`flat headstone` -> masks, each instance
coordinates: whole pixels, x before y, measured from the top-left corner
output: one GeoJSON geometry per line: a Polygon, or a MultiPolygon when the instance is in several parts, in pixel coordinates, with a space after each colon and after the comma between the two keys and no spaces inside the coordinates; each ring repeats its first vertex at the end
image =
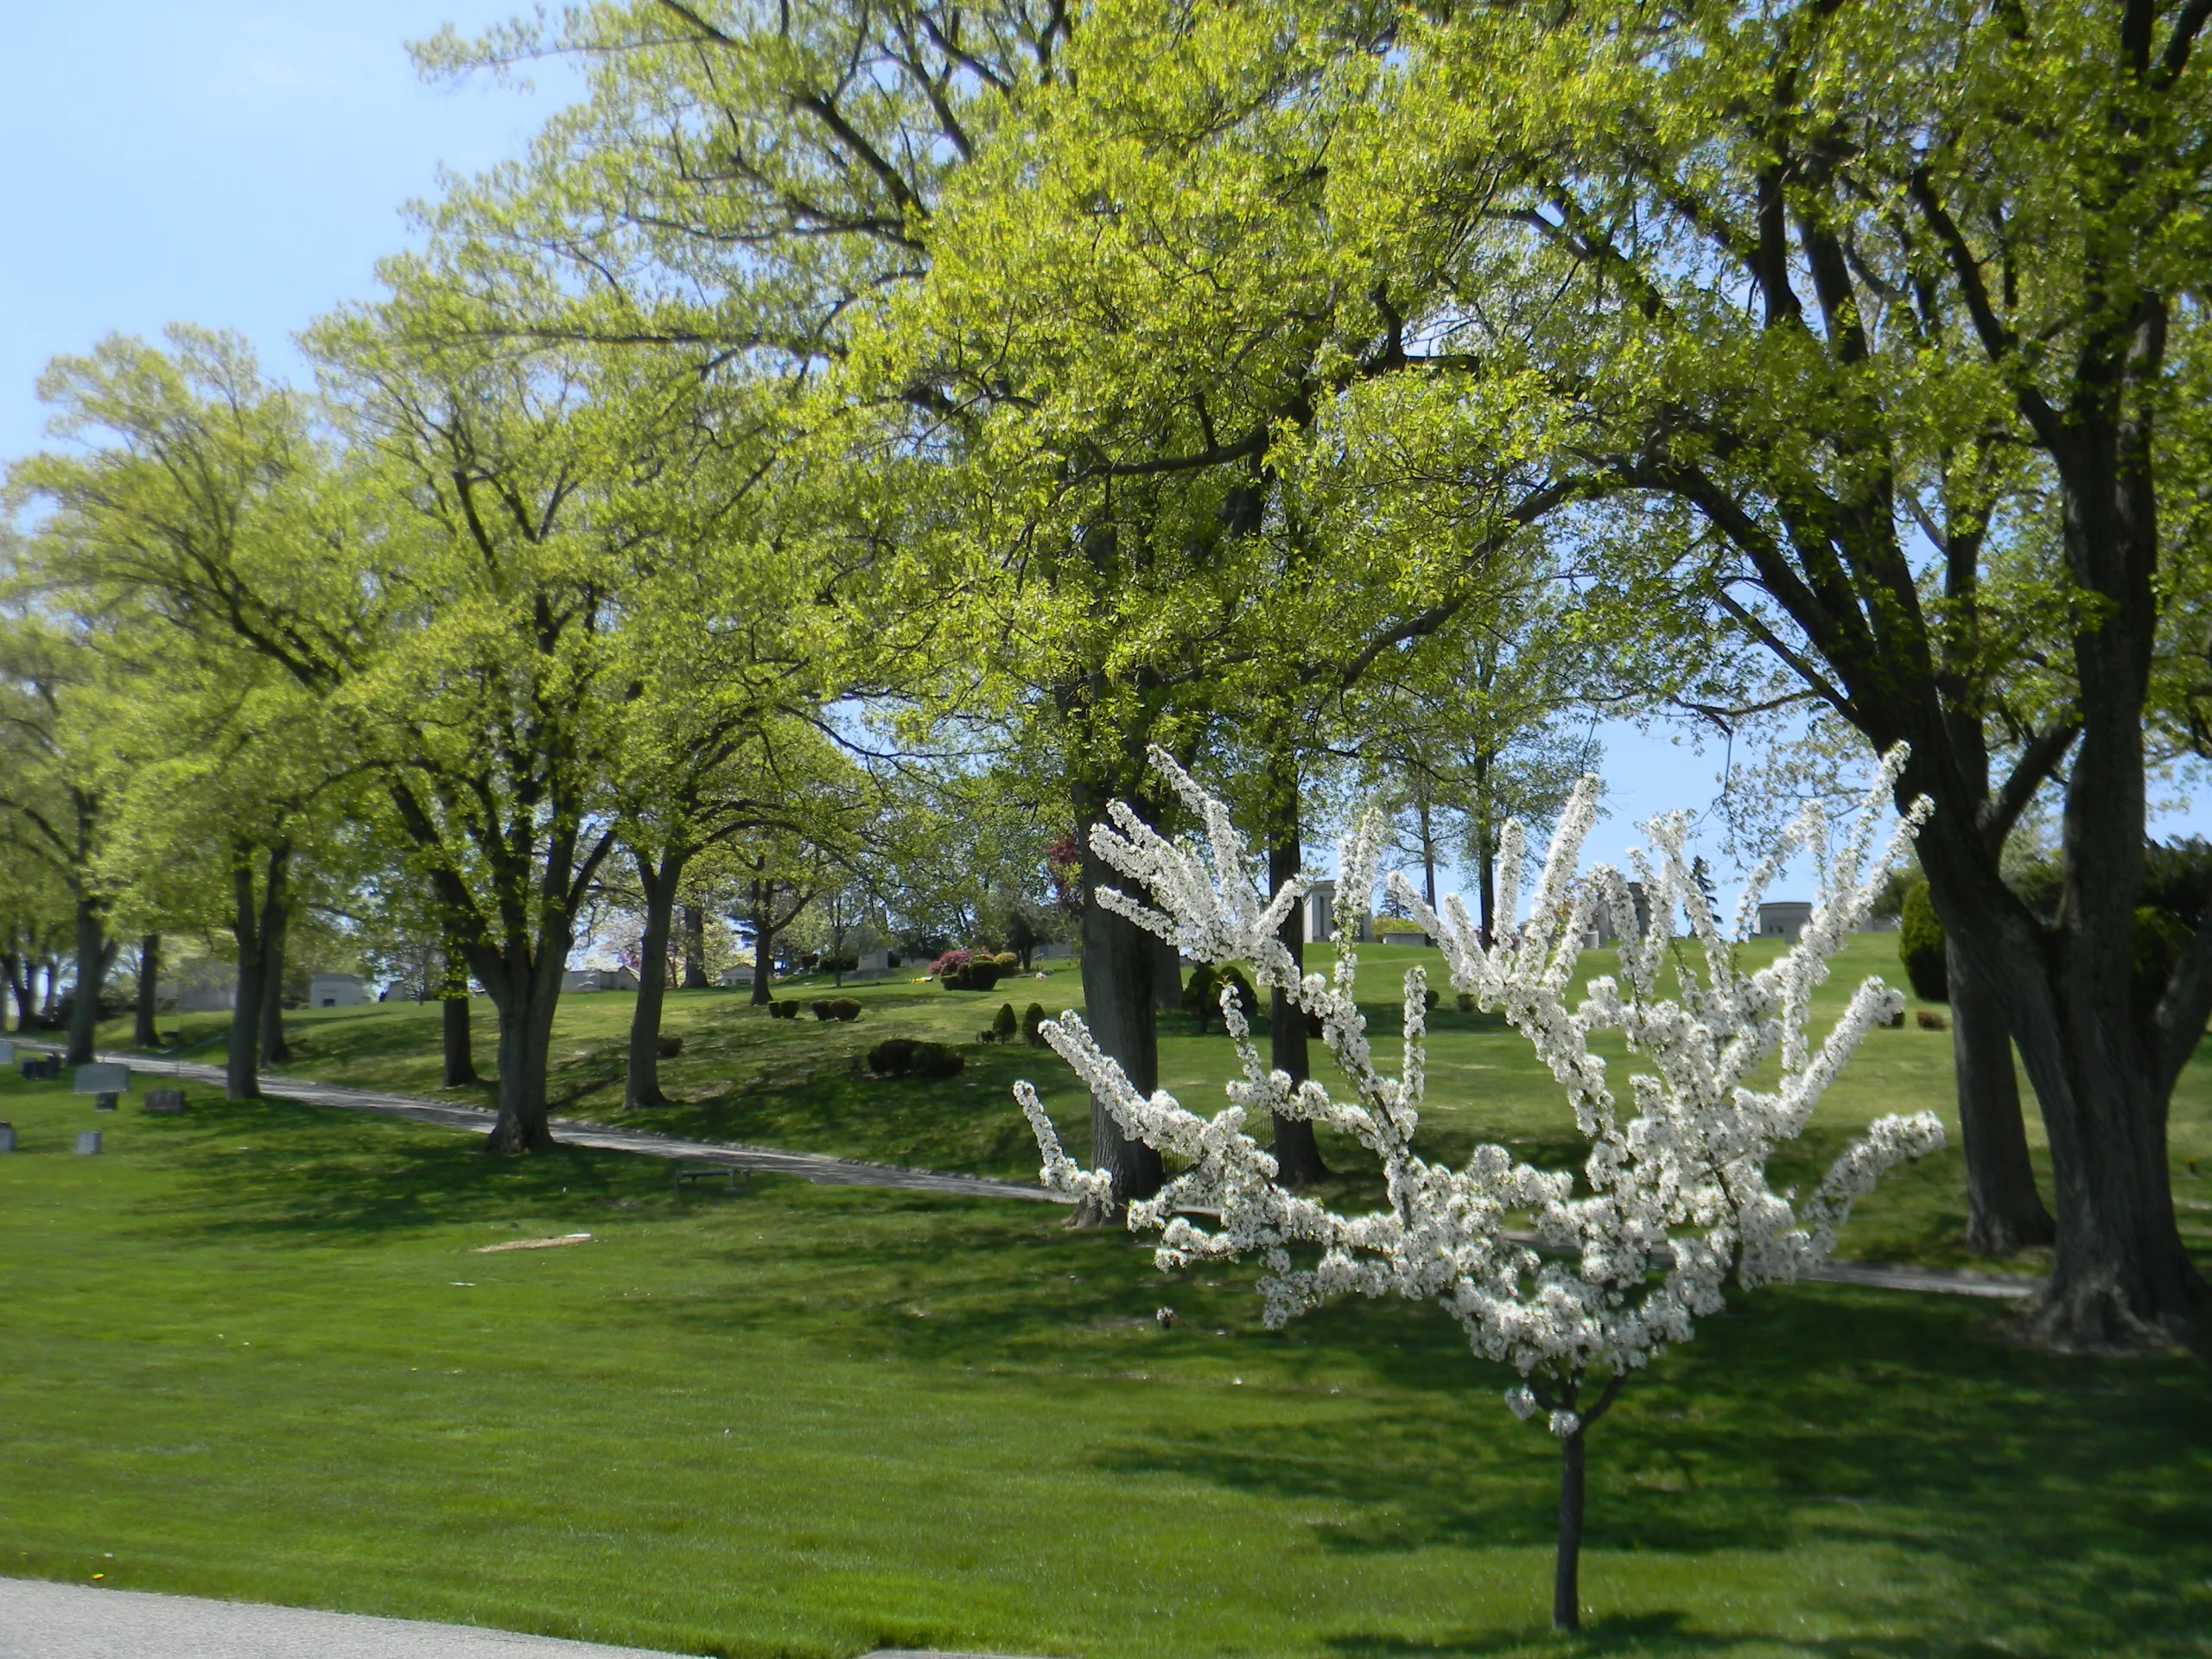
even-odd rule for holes
{"type": "Polygon", "coordinates": [[[73,1074],[73,1092],[79,1095],[112,1096],[128,1092],[131,1085],[130,1068],[127,1065],[108,1064],[89,1064],[78,1066],[73,1074]]]}
{"type": "Polygon", "coordinates": [[[16,1148],[16,1131],[11,1124],[0,1122],[0,1154],[12,1153],[16,1148]]]}
{"type": "Polygon", "coordinates": [[[77,1154],[84,1155],[96,1154],[101,1153],[103,1138],[102,1131],[81,1131],[77,1135],[75,1148],[77,1154]]]}
{"type": "Polygon", "coordinates": [[[142,1110],[149,1115],[181,1115],[186,1109],[186,1100],[181,1089],[168,1088],[150,1090],[144,1096],[142,1110]]]}

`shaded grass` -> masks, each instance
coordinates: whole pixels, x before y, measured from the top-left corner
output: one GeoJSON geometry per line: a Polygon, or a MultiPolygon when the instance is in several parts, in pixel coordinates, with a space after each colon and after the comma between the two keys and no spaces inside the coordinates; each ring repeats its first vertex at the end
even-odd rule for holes
{"type": "Polygon", "coordinates": [[[1164,1278],[1126,1236],[1068,1232],[1037,1207],[762,1181],[756,1195],[670,1194],[658,1162],[566,1147],[533,1160],[487,1160],[449,1133],[281,1104],[196,1102],[184,1120],[104,1116],[107,1154],[67,1153],[90,1103],[9,1078],[0,1094],[25,1149],[0,1161],[0,1572],[498,1625],[709,1654],[843,1655],[886,1643],[1067,1655],[2202,1655],[2212,1650],[2212,1427],[2202,1370],[2188,1361],[2066,1359],[2016,1347],[1986,1305],[1814,1286],[1751,1295],[1633,1388],[1593,1437],[1588,1636],[1563,1643],[1545,1630],[1555,1453],[1546,1435],[1511,1421],[1449,1323],[1426,1310],[1361,1303],[1268,1334],[1245,1273],[1164,1278]],[[482,1244],[577,1230],[590,1245],[486,1255],[482,1244]]]}
{"type": "MultiPolygon", "coordinates": [[[[632,995],[613,992],[567,996],[556,1014],[551,1084],[559,1116],[635,1124],[696,1139],[751,1142],[950,1170],[1026,1179],[1036,1172],[1034,1146],[1008,1095],[1016,1077],[1035,1080],[1070,1148],[1080,1157],[1089,1146],[1088,1103],[1055,1055],[976,1042],[1000,1004],[1081,1007],[1080,975],[1061,962],[1039,979],[1012,979],[988,995],[953,993],[905,976],[846,986],[864,1009],[857,1024],[772,1020],[741,992],[679,992],[670,995],[663,1030],[684,1038],[683,1053],[661,1068],[671,1105],[626,1113],[620,1106],[632,995]],[[892,1034],[962,1044],[969,1067],[961,1077],[931,1083],[866,1077],[860,1069],[867,1049],[892,1034]]],[[[2044,1253],[1993,1262],[1964,1249],[1965,1200],[1948,1032],[1922,1030],[1909,1014],[1905,1028],[1873,1032],[1822,1104],[1803,1140],[1774,1161],[1776,1185],[1809,1185],[1868,1121],[1885,1112],[1935,1109],[1952,1133],[1943,1152],[1893,1175],[1858,1210],[1843,1249],[1862,1259],[2037,1271],[2044,1253]]],[[[1501,1141],[1534,1162],[1568,1168],[1583,1155],[1557,1088],[1520,1038],[1492,1017],[1452,1007],[1438,952],[1405,946],[1363,947],[1359,993],[1384,1063],[1395,1065],[1403,973],[1418,963],[1446,995],[1430,1020],[1429,1087],[1421,1143],[1427,1155],[1457,1165],[1478,1141],[1501,1141]]],[[[301,1077],[490,1102],[490,1090],[439,1090],[439,1010],[435,1004],[385,1004],[352,1009],[304,1011],[288,1016],[301,1077]]],[[[2212,1065],[2201,1058],[2189,1067],[2174,1099],[2170,1144],[2186,1236],[2195,1249],[2212,1259],[2212,1065]]],[[[1235,1058],[1218,1027],[1202,1037],[1187,1014],[1160,1015],[1161,1084],[1198,1109],[1214,1109],[1235,1058]]],[[[1824,1029],[1865,976],[1902,982],[1891,934],[1854,937],[1816,998],[1816,1027],[1824,1029]]],[[[1334,1198],[1362,1202],[1379,1191],[1372,1160],[1357,1147],[1324,1137],[1334,1198]]],[[[836,993],[821,978],[780,982],[777,995],[803,1002],[836,993]]],[[[2024,1080],[2032,1154],[2048,1193],[2048,1151],[2024,1080]]],[[[492,1013],[480,999],[475,1005],[480,1065],[488,1068],[492,1013]]],[[[221,1030],[217,1016],[184,1020],[187,1037],[204,1040],[221,1030]]],[[[1777,946],[1763,941],[1742,948],[1746,963],[1770,960],[1777,946]]],[[[1606,1052],[1618,1080],[1633,1067],[1617,1045],[1606,1052]]],[[[1587,972],[1610,969],[1611,951],[1586,957],[1587,972]]],[[[1316,946],[1309,965],[1325,971],[1333,953],[1316,946]]]]}

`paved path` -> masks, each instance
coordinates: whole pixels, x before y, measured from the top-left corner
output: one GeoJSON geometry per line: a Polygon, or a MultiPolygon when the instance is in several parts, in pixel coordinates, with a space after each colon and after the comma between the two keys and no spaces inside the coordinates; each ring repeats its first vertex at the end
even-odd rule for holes
{"type": "MultiPolygon", "coordinates": [[[[672,1659],[660,1651],[610,1647],[487,1629],[20,1580],[0,1579],[0,1659],[672,1659]]],[[[882,1650],[864,1659],[1003,1659],[982,1654],[882,1650]]]]}
{"type": "MultiPolygon", "coordinates": [[[[1071,1202],[1030,1182],[940,1172],[737,1143],[712,1143],[563,1119],[557,1126],[557,1138],[568,1144],[799,1177],[817,1183],[1052,1203],[1071,1202]]],[[[1812,1280],[1885,1289],[2005,1300],[2023,1299],[2038,1294],[2047,1281],[2037,1276],[1833,1260],[1805,1276],[1812,1280]]],[[[496,1115],[486,1109],[409,1096],[291,1079],[264,1071],[260,1083],[264,1095],[305,1103],[369,1112],[475,1133],[488,1133],[496,1115]]],[[[128,1052],[102,1052],[98,1059],[131,1065],[143,1080],[166,1075],[220,1087],[226,1080],[222,1068],[196,1063],[156,1060],[128,1052]]]]}
{"type": "MultiPolygon", "coordinates": [[[[1052,1203],[1071,1202],[1031,1182],[941,1172],[739,1143],[712,1143],[563,1118],[554,1128],[562,1143],[799,1177],[817,1183],[1052,1203]]],[[[264,1096],[321,1106],[368,1112],[480,1134],[489,1133],[496,1114],[484,1109],[406,1095],[292,1079],[264,1071],[260,1083],[264,1096]]],[[[226,1080],[223,1068],[195,1063],[163,1060],[126,1052],[101,1052],[99,1060],[129,1065],[142,1085],[168,1077],[221,1087],[226,1080]]]]}
{"type": "Polygon", "coordinates": [[[613,1648],[479,1628],[0,1578],[0,1659],[638,1659],[648,1650],[613,1648]]]}

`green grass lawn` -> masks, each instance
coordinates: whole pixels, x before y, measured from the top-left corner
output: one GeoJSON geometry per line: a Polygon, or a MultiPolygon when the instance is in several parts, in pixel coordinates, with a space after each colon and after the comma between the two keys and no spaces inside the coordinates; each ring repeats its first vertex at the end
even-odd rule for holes
{"type": "MultiPolygon", "coordinates": [[[[1635,1386],[1593,1436],[1586,1636],[1564,1643],[1548,1634],[1553,1445],[1497,1403],[1504,1376],[1473,1363],[1440,1316],[1397,1305],[1347,1306],[1269,1335],[1243,1274],[1166,1282],[1125,1235],[1066,1232],[1044,1207],[762,1181],[756,1194],[671,1193],[657,1161],[566,1148],[532,1160],[486,1160],[466,1136],[345,1113],[195,1096],[188,1117],[156,1120],[5,1077],[0,1108],[22,1136],[0,1175],[0,1573],[463,1621],[697,1653],[850,1655],[880,1643],[1061,1655],[1447,1656],[2202,1656],[2212,1652],[2212,1418],[2202,1367],[2182,1358],[2069,1359],[2019,1347],[1991,1304],[1815,1285],[1751,1294],[1635,1386]],[[483,1244],[577,1231],[588,1245],[482,1255],[483,1244]],[[102,1157],[71,1155],[76,1129],[108,1131],[102,1157]]],[[[756,1071],[834,1033],[783,1033],[707,997],[677,1002],[687,1030],[725,1029],[756,1071]]],[[[581,1049],[620,1024],[614,999],[579,1000],[563,1039],[581,1049]]],[[[984,1125],[1004,1101],[963,1090],[920,1117],[984,1125]]],[[[316,1068],[365,1019],[305,1019],[316,1068]]],[[[1905,1078],[1936,1039],[1904,1032],[1891,1065],[1905,1078]]]]}
{"type": "MultiPolygon", "coordinates": [[[[846,987],[865,1012],[853,1025],[773,1020],[740,992],[683,992],[670,996],[663,1030],[684,1038],[683,1054],[663,1065],[663,1086],[677,1103],[635,1113],[620,1109],[632,995],[605,992],[564,997],[556,1018],[552,1072],[559,1114],[719,1141],[739,1141],[979,1173],[1033,1178],[1035,1147],[1008,1093],[1017,1077],[1034,1079],[1077,1156],[1089,1143],[1087,1103],[1055,1055],[976,1042],[1000,1004],[1081,1007],[1080,976],[1063,962],[1041,980],[1017,978],[985,995],[955,993],[902,976],[846,987]],[[932,1083],[886,1082],[859,1075],[865,1050],[890,1034],[962,1043],[969,1065],[962,1077],[932,1083]]],[[[1777,1185],[1810,1183],[1866,1121],[1885,1112],[1935,1109],[1953,1131],[1944,1153],[1894,1174],[1860,1209],[1845,1238],[1844,1254],[1872,1260],[2036,1270],[2035,1254],[1999,1263],[1973,1257],[1959,1243],[1965,1211],[1948,1032],[1923,1030],[1909,1014],[1905,1029],[1875,1031],[1824,1103],[1803,1141],[1776,1161],[1777,1185]]],[[[1536,1162],[1572,1166],[1582,1156],[1560,1091],[1517,1034],[1452,1007],[1437,951],[1373,944],[1363,949],[1360,993],[1386,1063],[1393,1064],[1403,973],[1419,961],[1446,995],[1433,1024],[1422,1144],[1430,1155],[1456,1163],[1477,1141],[1503,1140],[1536,1162]]],[[[393,1003],[289,1015],[298,1076],[439,1095],[439,1008],[393,1003]]],[[[1235,1058],[1217,1024],[1204,1037],[1179,1011],[1161,1016],[1161,1084],[1197,1109],[1216,1110],[1235,1058]]],[[[2212,1173],[2212,1060],[2191,1065],[2174,1101],[2171,1151],[2183,1194],[2197,1192],[2189,1160],[2212,1173]]],[[[1815,1003],[1821,1029],[1869,973],[1902,985],[1893,935],[1857,935],[1815,1003]]],[[[1338,1196],[1349,1203],[1378,1192],[1370,1161],[1351,1144],[1327,1143],[1338,1196]]],[[[201,1058],[220,1058],[221,1017],[200,1015],[181,1022],[201,1058]]],[[[491,1070],[492,1010],[480,998],[474,1005],[480,1067],[491,1070]]],[[[2183,1206],[2192,1242],[2212,1252],[2212,1213],[2183,1206]]],[[[824,980],[781,983],[778,995],[805,1001],[835,994],[824,980]]],[[[2041,1128],[2027,1096],[2031,1139],[2049,1192],[2041,1128]]],[[[1745,946],[1746,961],[1769,960],[1775,945],[1745,946]]],[[[115,1046],[128,1040],[127,1021],[102,1033],[115,1046]]],[[[1592,973],[1611,968],[1611,951],[1586,958],[1592,973]]],[[[1313,1045],[1313,1063],[1332,1077],[1324,1049],[1313,1045]]],[[[1332,959],[1323,946],[1309,953],[1317,969],[1332,959]]],[[[487,1088],[453,1093],[490,1102],[487,1088]]],[[[1615,1046],[1615,1076],[1630,1067],[1615,1046]]]]}

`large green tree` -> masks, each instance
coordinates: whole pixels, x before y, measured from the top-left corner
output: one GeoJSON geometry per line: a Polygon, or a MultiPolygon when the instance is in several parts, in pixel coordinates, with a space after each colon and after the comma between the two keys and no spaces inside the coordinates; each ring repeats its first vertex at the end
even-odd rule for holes
{"type": "Polygon", "coordinates": [[[1918,850],[1959,963],[2018,1043],[2051,1142],[2058,1230],[2053,1277],[2036,1322],[2051,1339],[2094,1344],[2203,1333],[2212,1299],[2178,1241],[2169,1181],[2165,1103],[2212,1011],[2212,929],[2199,933],[2159,996],[2138,1001],[2128,971],[2145,833],[2145,734],[2163,618],[2193,563],[2173,541],[2208,461],[2189,391],[2202,377],[2208,99],[2202,0],[1867,5],[1808,0],[1768,7],[1458,9],[1407,20],[1386,141],[1338,170],[1343,200],[1382,237],[1463,274],[1459,297],[1427,321],[1487,358],[1491,395],[1517,400],[1533,382],[1571,417],[1573,451],[1692,534],[1675,572],[1876,746],[1912,745],[1900,792],[1936,803],[1918,850]],[[2050,924],[2030,913],[2001,878],[2005,833],[2037,791],[2063,775],[2065,893],[2050,924]],[[1984,633],[1984,618],[2021,600],[2024,583],[2046,604],[2067,696],[2034,709],[2008,705],[2012,664],[1984,633]],[[1993,480],[2018,467],[2050,515],[2049,560],[2007,561],[2037,538],[1993,511],[1993,480]]]}

